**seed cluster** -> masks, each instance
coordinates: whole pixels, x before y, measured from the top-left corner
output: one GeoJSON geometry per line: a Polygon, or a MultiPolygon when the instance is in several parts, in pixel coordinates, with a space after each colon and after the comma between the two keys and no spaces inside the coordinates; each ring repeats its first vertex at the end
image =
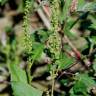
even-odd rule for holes
{"type": "Polygon", "coordinates": [[[58,32],[59,18],[59,14],[60,16],[59,11],[59,3],[60,5],[59,0],[52,0],[51,3],[51,31],[53,32],[51,36],[49,37],[48,42],[48,46],[50,50],[50,51],[53,55],[55,59],[58,59],[60,54],[60,42],[61,40],[58,32]]]}
{"type": "Polygon", "coordinates": [[[26,0],[26,1],[25,5],[26,3],[25,8],[24,13],[25,11],[24,15],[25,13],[24,18],[23,26],[24,34],[24,44],[25,52],[26,50],[28,54],[29,53],[32,51],[32,42],[30,34],[30,30],[28,29],[30,29],[29,18],[30,13],[31,5],[30,1],[26,0]]]}
{"type": "Polygon", "coordinates": [[[57,31],[58,29],[59,21],[58,23],[59,19],[60,12],[59,8],[60,10],[60,5],[59,7],[60,3],[59,0],[52,0],[50,6],[51,4],[50,8],[51,6],[51,21],[52,29],[51,27],[52,31],[57,31]]]}
{"type": "Polygon", "coordinates": [[[52,53],[54,58],[57,59],[59,59],[60,51],[60,41],[59,34],[53,33],[49,38],[47,44],[48,42],[48,48],[49,48],[51,53],[52,53]]]}

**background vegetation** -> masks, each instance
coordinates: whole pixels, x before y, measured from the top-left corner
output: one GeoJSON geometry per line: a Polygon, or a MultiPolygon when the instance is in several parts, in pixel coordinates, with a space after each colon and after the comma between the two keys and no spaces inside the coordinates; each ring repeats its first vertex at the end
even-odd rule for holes
{"type": "Polygon", "coordinates": [[[96,96],[96,1],[94,0],[0,0],[0,96],[96,96]]]}

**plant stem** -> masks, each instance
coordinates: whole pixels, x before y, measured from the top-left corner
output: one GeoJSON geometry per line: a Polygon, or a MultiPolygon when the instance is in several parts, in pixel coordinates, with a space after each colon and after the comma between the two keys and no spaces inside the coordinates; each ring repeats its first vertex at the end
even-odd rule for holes
{"type": "Polygon", "coordinates": [[[51,92],[51,96],[54,96],[54,89],[55,81],[54,74],[55,74],[53,69],[51,76],[52,78],[52,87],[51,92]]]}
{"type": "Polygon", "coordinates": [[[49,38],[49,42],[48,40],[49,44],[49,48],[51,53],[54,54],[52,58],[54,60],[55,60],[52,64],[51,75],[52,79],[52,83],[51,96],[54,96],[54,91],[55,79],[56,73],[55,73],[57,69],[56,70],[56,66],[57,66],[55,62],[56,62],[57,59],[59,59],[61,48],[60,47],[61,41],[60,37],[58,33],[59,21],[60,9],[59,11],[60,5],[60,4],[59,0],[51,0],[53,1],[50,0],[51,8],[51,27],[50,31],[54,32],[53,33],[49,38]]]}
{"type": "Polygon", "coordinates": [[[28,62],[27,70],[28,82],[30,85],[31,83],[31,73],[30,68],[31,70],[30,66],[31,64],[30,63],[32,62],[28,62]]]}

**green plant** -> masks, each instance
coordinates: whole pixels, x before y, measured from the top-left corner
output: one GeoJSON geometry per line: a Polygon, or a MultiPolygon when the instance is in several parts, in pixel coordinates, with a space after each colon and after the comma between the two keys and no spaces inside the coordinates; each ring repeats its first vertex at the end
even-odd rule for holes
{"type": "MultiPolygon", "coordinates": [[[[25,11],[24,20],[23,26],[24,30],[24,48],[27,54],[28,52],[29,56],[32,52],[32,42],[30,34],[30,32],[29,27],[30,29],[29,21],[30,11],[32,7],[32,5],[33,1],[32,3],[28,0],[26,0],[25,3],[25,8],[24,13],[25,11]]],[[[28,59],[28,64],[29,62],[27,70],[29,82],[31,82],[30,69],[32,65],[31,62],[32,64],[31,59],[31,55],[28,59]]]]}
{"type": "MultiPolygon", "coordinates": [[[[20,68],[18,64],[19,60],[17,54],[16,56],[16,42],[13,40],[10,47],[10,43],[6,47],[6,51],[7,61],[9,69],[11,76],[11,85],[15,96],[42,96],[43,92],[38,89],[31,86],[32,80],[33,78],[31,74],[31,69],[32,67],[35,63],[35,61],[39,61],[39,59],[41,59],[42,54],[46,54],[50,59],[50,65],[47,61],[49,68],[48,73],[50,73],[51,79],[51,86],[52,87],[47,90],[48,94],[46,95],[51,96],[55,96],[55,85],[58,81],[60,85],[66,87],[69,91],[67,92],[64,90],[60,90],[60,92],[66,92],[63,95],[64,96],[65,94],[69,96],[90,96],[90,94],[96,94],[91,92],[96,86],[96,82],[94,76],[95,73],[96,75],[96,64],[95,66],[96,60],[96,55],[95,57],[96,49],[96,25],[96,13],[93,12],[96,11],[96,2],[86,2],[83,0],[54,0],[46,1],[50,6],[51,14],[49,11],[50,17],[48,19],[50,23],[51,27],[50,30],[48,27],[46,30],[42,28],[43,29],[37,29],[36,31],[32,32],[30,30],[30,15],[32,15],[33,14],[35,9],[38,10],[38,8],[35,8],[35,0],[26,0],[25,3],[24,17],[23,28],[23,43],[24,48],[23,52],[27,57],[27,68],[24,70],[20,68]],[[81,42],[80,40],[79,43],[75,44],[74,42],[80,39],[82,39],[86,41],[86,45],[85,42],[83,47],[83,41],[79,48],[78,46],[81,42]],[[75,26],[79,26],[78,30],[79,28],[82,32],[78,35],[79,32],[74,28],[75,26]],[[9,54],[13,52],[15,54],[13,57],[9,54]],[[91,33],[87,35],[86,31],[91,33]],[[75,30],[77,32],[72,32],[75,30]],[[12,57],[10,61],[10,56],[12,57]],[[83,33],[85,32],[86,34],[83,33]],[[87,50],[88,52],[85,51],[87,50]]],[[[40,7],[42,10],[44,6],[40,5],[40,7]]]]}
{"type": "MultiPolygon", "coordinates": [[[[40,53],[36,52],[38,54],[34,54],[34,56],[31,54],[33,54],[32,50],[33,46],[31,45],[33,45],[30,34],[29,27],[30,27],[29,24],[30,8],[32,7],[33,2],[29,0],[26,0],[25,3],[25,8],[24,13],[25,11],[24,18],[24,22],[23,26],[24,30],[22,31],[24,31],[24,35],[22,39],[23,39],[24,48],[25,54],[26,52],[29,56],[28,57],[28,61],[27,72],[26,74],[25,70],[21,69],[18,65],[17,63],[18,63],[16,59],[17,55],[15,53],[15,56],[13,60],[10,61],[12,62],[8,62],[10,74],[11,74],[11,84],[13,91],[14,96],[40,96],[42,95],[42,91],[41,91],[37,89],[36,89],[30,85],[28,84],[31,84],[32,77],[31,76],[30,70],[31,70],[32,63],[33,63],[35,58],[37,58],[36,56],[40,53]]],[[[11,53],[8,53],[8,61],[9,59],[9,54],[11,53]]],[[[17,49],[13,50],[16,51],[16,50],[17,49]]],[[[10,52],[10,49],[9,50],[10,52]]],[[[40,50],[41,52],[41,49],[40,50]]]]}

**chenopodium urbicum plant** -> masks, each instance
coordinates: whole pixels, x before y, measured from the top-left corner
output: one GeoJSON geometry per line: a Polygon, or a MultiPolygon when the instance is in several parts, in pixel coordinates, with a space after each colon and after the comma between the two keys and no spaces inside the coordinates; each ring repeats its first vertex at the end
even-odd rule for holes
{"type": "MultiPolygon", "coordinates": [[[[9,72],[10,70],[11,78],[11,85],[13,92],[14,96],[42,96],[42,94],[43,92],[31,86],[31,81],[30,76],[31,78],[30,71],[30,67],[32,63],[29,63],[28,61],[28,68],[26,73],[25,70],[21,69],[16,63],[18,62],[13,61],[12,63],[11,61],[9,72]]],[[[23,23],[24,27],[23,25],[24,30],[23,30],[25,34],[24,35],[24,40],[25,50],[27,54],[28,52],[29,58],[27,59],[30,59],[31,58],[29,54],[31,54],[32,50],[32,45],[31,38],[29,32],[29,19],[28,21],[31,5],[32,7],[31,3],[32,5],[31,1],[27,0],[26,1],[25,11],[24,20],[24,25],[23,23]]]]}
{"type": "Polygon", "coordinates": [[[52,58],[52,65],[50,71],[51,76],[52,80],[52,85],[51,96],[53,96],[54,92],[54,87],[55,79],[57,70],[56,67],[57,69],[56,60],[57,60],[59,59],[61,48],[60,49],[61,44],[61,40],[58,32],[59,20],[59,13],[60,15],[59,10],[59,4],[60,4],[58,0],[54,0],[50,1],[50,3],[51,7],[50,5],[51,9],[51,29],[49,30],[53,33],[49,36],[48,42],[46,43],[48,43],[48,47],[52,55],[51,54],[52,58]]]}
{"type": "MultiPolygon", "coordinates": [[[[54,63],[56,63],[56,60],[58,60],[60,55],[61,50],[60,45],[61,47],[61,40],[60,36],[58,32],[59,22],[59,17],[60,13],[59,8],[59,1],[57,0],[52,0],[51,2],[50,0],[51,14],[51,19],[50,17],[51,22],[51,26],[50,30],[52,34],[49,36],[47,44],[49,46],[47,46],[49,49],[51,53],[52,58],[53,62],[52,60],[52,65],[53,67],[56,66],[54,67],[58,66],[54,63]]],[[[53,68],[51,68],[55,70],[54,71],[56,70],[53,68]]]]}
{"type": "Polygon", "coordinates": [[[30,70],[32,65],[31,53],[32,53],[32,39],[31,39],[31,35],[30,35],[30,21],[29,21],[30,13],[32,11],[33,3],[32,1],[34,1],[32,0],[31,2],[28,0],[25,1],[25,9],[24,9],[24,22],[23,23],[24,38],[23,39],[24,39],[24,43],[23,44],[24,44],[24,50],[30,56],[28,57],[27,75],[28,75],[28,78],[30,83],[31,82],[31,75],[30,75],[30,70]],[[31,3],[32,2],[32,3],[31,3]]]}
{"type": "Polygon", "coordinates": [[[60,48],[61,42],[60,36],[58,32],[59,22],[59,13],[60,15],[59,8],[59,1],[57,0],[52,0],[50,4],[51,4],[50,8],[51,6],[51,29],[49,30],[53,33],[49,36],[48,43],[48,47],[50,50],[50,51],[53,55],[53,57],[51,58],[55,59],[59,59],[60,52],[60,48]]]}

